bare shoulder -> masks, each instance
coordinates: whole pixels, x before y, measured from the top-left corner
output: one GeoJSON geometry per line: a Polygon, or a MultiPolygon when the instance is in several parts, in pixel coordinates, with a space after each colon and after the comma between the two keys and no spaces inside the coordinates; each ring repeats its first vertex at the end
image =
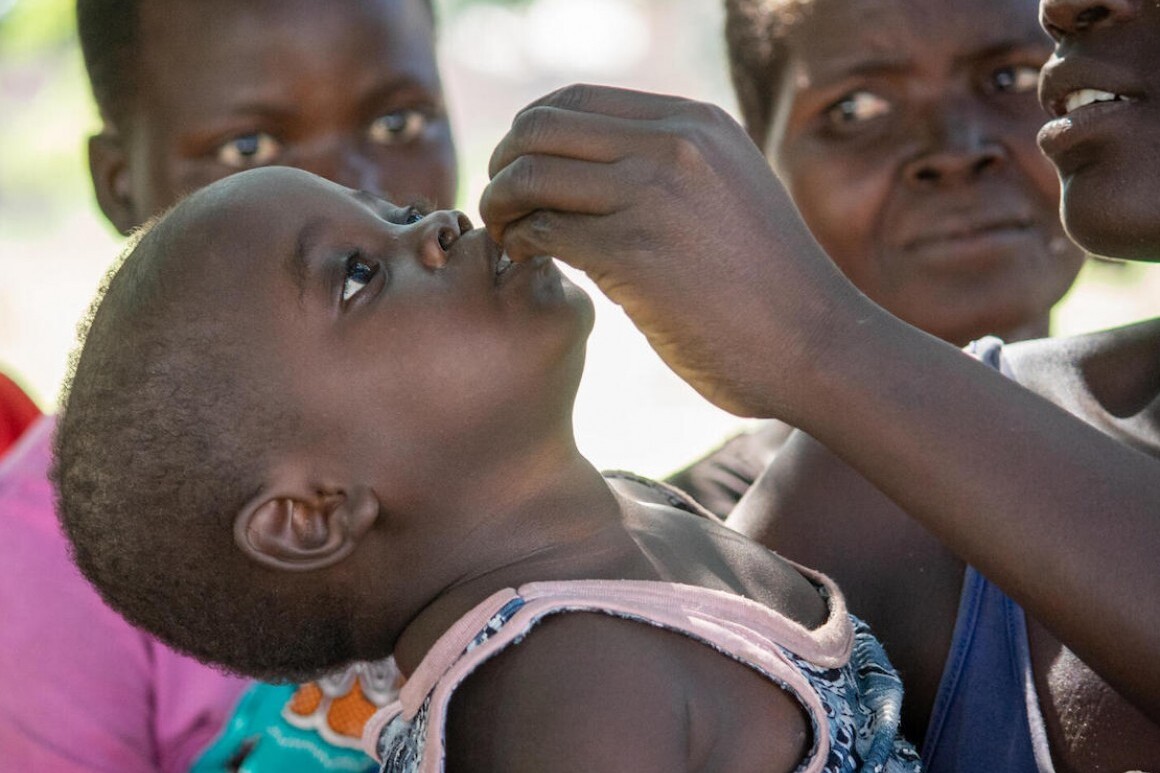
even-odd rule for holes
{"type": "Polygon", "coordinates": [[[1160,317],[1141,323],[1074,337],[1023,342],[1005,347],[1004,358],[1009,371],[1016,381],[1105,432],[1154,455],[1160,455],[1160,317]]]}
{"type": "Polygon", "coordinates": [[[808,748],[808,723],[795,700],[762,676],[690,638],[636,622],[597,613],[566,613],[546,617],[524,640],[481,666],[457,691],[449,707],[447,730],[448,770],[482,771],[629,771],[792,770],[808,748]],[[760,757],[764,767],[721,766],[721,749],[741,759],[760,757]],[[741,721],[756,714],[765,716],[758,726],[741,721]]]}

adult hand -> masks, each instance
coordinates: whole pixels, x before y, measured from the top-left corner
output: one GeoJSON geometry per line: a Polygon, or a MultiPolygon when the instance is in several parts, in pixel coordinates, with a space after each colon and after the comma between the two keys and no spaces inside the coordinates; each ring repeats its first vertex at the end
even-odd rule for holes
{"type": "Polygon", "coordinates": [[[621,305],[668,364],[707,398],[734,413],[793,419],[796,401],[790,392],[804,388],[798,376],[834,339],[835,330],[876,309],[838,271],[814,240],[763,156],[738,124],[718,107],[679,98],[596,86],[571,86],[542,98],[519,113],[490,160],[491,179],[479,206],[488,230],[515,261],[548,253],[587,273],[612,300],[621,305]]]}

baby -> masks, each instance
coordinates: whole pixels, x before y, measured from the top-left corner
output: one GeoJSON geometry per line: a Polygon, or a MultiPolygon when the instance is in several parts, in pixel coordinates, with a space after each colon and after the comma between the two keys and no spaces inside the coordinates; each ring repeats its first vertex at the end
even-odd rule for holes
{"type": "Polygon", "coordinates": [[[389,770],[435,770],[446,764],[475,771],[916,770],[918,758],[898,733],[901,687],[880,646],[824,576],[799,568],[732,532],[674,491],[656,486],[651,497],[632,497],[607,481],[576,451],[570,413],[592,318],[591,302],[544,258],[514,265],[460,213],[399,207],[296,170],[270,167],[233,176],[195,193],[144,232],[110,281],[76,364],[56,442],[61,516],[82,570],[121,614],[176,647],[235,671],[263,678],[307,678],[354,660],[376,660],[393,652],[408,681],[398,702],[369,723],[366,740],[389,770]]]}

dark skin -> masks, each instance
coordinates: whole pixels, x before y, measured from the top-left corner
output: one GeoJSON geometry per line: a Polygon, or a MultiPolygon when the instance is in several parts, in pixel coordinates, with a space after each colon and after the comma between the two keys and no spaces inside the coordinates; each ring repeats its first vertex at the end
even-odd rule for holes
{"type": "MultiPolygon", "coordinates": [[[[1050,40],[1038,23],[1033,0],[986,0],[934,4],[912,0],[883,0],[874,3],[816,0],[788,38],[789,54],[765,152],[821,246],[861,291],[900,319],[958,346],[991,333],[1011,341],[1047,335],[1051,308],[1069,287],[1082,261],[1082,252],[1065,237],[1058,215],[1059,182],[1034,140],[1044,118],[1037,96],[1039,69],[1051,54],[1050,40]]],[[[817,441],[797,431],[733,511],[729,524],[780,552],[831,574],[847,592],[853,609],[872,622],[907,684],[906,737],[922,744],[940,684],[956,618],[964,564],[955,553],[817,441]]]]}
{"type": "MultiPolygon", "coordinates": [[[[821,246],[857,287],[897,317],[958,346],[990,333],[1009,341],[1047,335],[1050,309],[1073,281],[1083,255],[1065,236],[1057,214],[1059,186],[1055,171],[1036,146],[1035,136],[1044,119],[1036,96],[1039,68],[1050,55],[1050,40],[1036,21],[1034,1],[991,0],[941,4],[903,0],[851,3],[844,0],[815,0],[785,40],[788,50],[765,152],[821,246]]],[[[853,608],[874,625],[907,683],[906,734],[921,744],[941,679],[959,603],[963,561],[817,441],[798,431],[782,445],[774,462],[733,512],[730,524],[778,551],[831,574],[847,591],[853,608]]]]}
{"type": "Polygon", "coordinates": [[[168,0],[141,2],[141,55],[132,64],[137,87],[134,101],[105,112],[103,128],[89,143],[90,170],[98,203],[110,222],[124,234],[203,185],[254,166],[273,164],[299,166],[351,186],[409,201],[423,198],[441,206],[453,206],[457,184],[455,155],[434,48],[433,19],[423,0],[168,0]]]}
{"type": "MultiPolygon", "coordinates": [[[[410,674],[439,635],[461,615],[497,590],[533,580],[611,578],[681,581],[753,597],[810,628],[825,621],[826,605],[813,586],[781,559],[714,521],[617,494],[575,449],[569,416],[591,321],[590,301],[545,261],[512,269],[496,278],[500,249],[456,212],[416,213],[290,170],[262,170],[242,175],[190,200],[178,212],[180,232],[162,269],[186,289],[181,302],[232,316],[240,345],[253,346],[252,377],[303,414],[303,431],[269,454],[269,473],[260,493],[235,516],[238,548],[267,570],[316,572],[319,581],[341,583],[361,598],[354,634],[359,656],[377,658],[393,651],[403,672],[410,674]],[[196,270],[183,257],[191,249],[203,256],[196,270]]],[[[808,748],[809,728],[796,700],[755,673],[695,642],[641,626],[592,615],[565,615],[473,675],[453,707],[449,767],[472,770],[793,770],[808,748]],[[730,721],[688,706],[707,699],[730,721]]]]}
{"type": "MultiPolygon", "coordinates": [[[[1043,114],[1036,95],[1039,69],[1050,55],[1050,40],[1037,22],[1035,0],[975,0],[935,3],[924,0],[811,0],[779,39],[777,85],[765,135],[751,134],[787,188],[814,237],[854,285],[897,317],[960,347],[986,335],[997,335],[1009,342],[1048,335],[1051,309],[1074,280],[1083,260],[1082,251],[1066,238],[1058,217],[1059,185],[1055,170],[1035,145],[1043,114]]],[[[673,478],[717,512],[727,514],[788,438],[788,428],[772,424],[673,478]],[[736,473],[722,491],[710,471],[715,462],[736,473]]],[[[910,687],[908,737],[921,739],[942,667],[921,621],[917,636],[890,629],[891,620],[882,631],[910,687]],[[900,651],[898,643],[916,650],[917,660],[900,651]]],[[[914,587],[911,565],[899,567],[892,542],[882,560],[867,558],[884,576],[859,588],[883,587],[891,599],[895,589],[914,587]]],[[[934,597],[954,595],[955,577],[930,585],[930,564],[920,567],[934,597]]],[[[780,543],[768,528],[759,536],[791,556],[796,543],[780,543]]],[[[828,565],[816,551],[799,555],[807,565],[828,565]]],[[[863,513],[857,528],[874,529],[873,521],[863,513]]],[[[953,560],[944,567],[952,575],[961,574],[953,560]]],[[[783,474],[778,481],[783,490],[791,481],[783,474]]]]}
{"type": "Polygon", "coordinates": [[[118,229],[125,233],[188,193],[240,170],[267,165],[296,166],[353,187],[406,199],[423,199],[446,207],[454,202],[456,183],[454,152],[434,49],[432,16],[421,0],[377,0],[373,3],[253,0],[247,2],[170,0],[163,3],[142,3],[142,54],[136,65],[139,90],[117,125],[107,114],[104,129],[90,140],[90,166],[100,208],[118,229]]]}
{"type": "MultiPolygon", "coordinates": [[[[965,356],[957,349],[898,320],[857,290],[824,254],[740,127],[718,109],[670,97],[574,86],[547,97],[520,114],[492,158],[493,179],[480,204],[487,226],[515,258],[551,253],[587,272],[634,320],[666,362],[710,400],[741,415],[777,418],[802,428],[902,509],[953,557],[972,564],[1022,605],[1031,618],[1041,700],[1060,718],[1048,732],[1061,767],[1156,768],[1156,724],[1160,714],[1160,576],[1154,569],[1160,542],[1160,390],[1155,353],[1160,347],[1157,322],[1112,333],[1079,349],[1047,344],[1010,351],[1016,372],[1053,367],[1084,374],[1097,356],[1124,366],[1113,378],[1074,379],[1068,393],[1079,417],[965,356]],[[1092,741],[1085,740],[1082,715],[1069,727],[1065,706],[1089,705],[1084,696],[1107,702],[1092,741]],[[1041,630],[1066,647],[1051,663],[1083,663],[1084,673],[1045,672],[1041,630]],[[1118,718],[1131,717],[1145,735],[1105,746],[1118,718]],[[1097,428],[1115,420],[1135,433],[1131,446],[1097,428]]],[[[1062,171],[1069,233],[1095,252],[1113,239],[1111,228],[1081,230],[1110,207],[1103,195],[1154,192],[1157,169],[1146,166],[1148,140],[1141,140],[1141,166],[1117,165],[1100,177],[1101,148],[1113,162],[1120,134],[1080,143],[1087,161],[1069,174],[1068,158],[1051,154],[1062,171]]],[[[1136,77],[1141,94],[1153,93],[1156,68],[1137,65],[1158,55],[1144,43],[1160,32],[1160,9],[1127,2],[1128,8],[1094,30],[1071,21],[1056,54],[1064,63],[1099,56],[1136,77]]],[[[1115,224],[1142,241],[1153,236],[1134,204],[1126,200],[1115,224]]],[[[1046,2],[1049,19],[1083,3],[1046,2]]],[[[1060,82],[1048,74],[1044,87],[1048,105],[1060,82]]],[[[1135,129],[1153,139],[1160,122],[1143,122],[1135,129]]],[[[954,597],[948,588],[928,591],[945,605],[954,597]]],[[[919,539],[903,533],[903,546],[919,539]]]]}
{"type": "Polygon", "coordinates": [[[1082,254],[1064,235],[1058,216],[1059,182],[1034,142],[1043,117],[1036,95],[1039,69],[1051,53],[1050,40],[1037,23],[1034,0],[972,0],[942,4],[918,0],[813,0],[783,40],[786,47],[768,137],[757,139],[820,245],[858,288],[901,319],[959,346],[989,333],[1010,341],[1047,335],[1050,309],[1070,286],[1082,262],[1082,254]]]}

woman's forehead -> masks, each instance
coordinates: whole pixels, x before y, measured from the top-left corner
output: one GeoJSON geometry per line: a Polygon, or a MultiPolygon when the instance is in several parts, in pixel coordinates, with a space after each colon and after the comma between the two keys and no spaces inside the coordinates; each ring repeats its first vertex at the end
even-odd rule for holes
{"type": "Polygon", "coordinates": [[[790,45],[799,58],[819,63],[856,62],[865,58],[903,59],[916,52],[937,52],[949,58],[964,57],[1020,45],[1049,44],[1049,40],[1039,25],[1036,0],[815,0],[790,34],[790,45]]]}

